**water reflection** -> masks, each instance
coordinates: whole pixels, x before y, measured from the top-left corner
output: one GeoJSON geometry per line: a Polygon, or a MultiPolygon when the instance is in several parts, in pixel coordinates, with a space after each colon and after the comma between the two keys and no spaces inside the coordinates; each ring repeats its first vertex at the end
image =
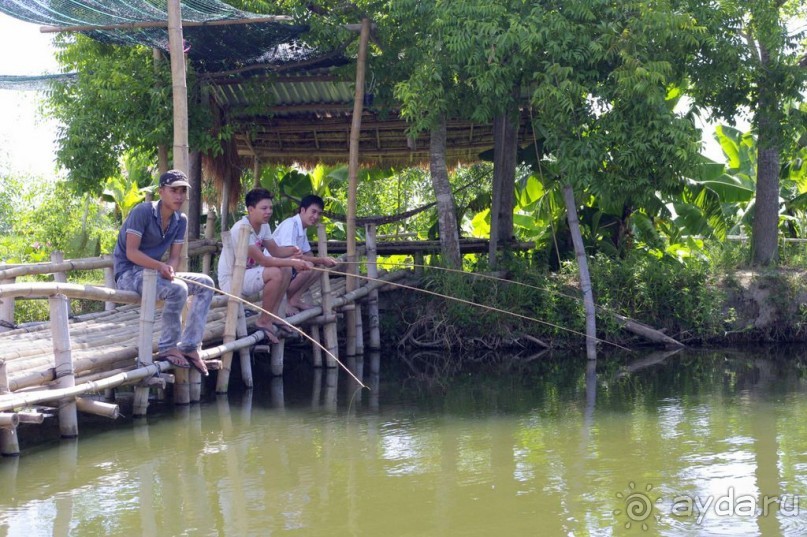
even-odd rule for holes
{"type": "Polygon", "coordinates": [[[25,448],[20,459],[0,460],[0,535],[262,535],[295,532],[307,535],[488,535],[492,534],[589,535],[802,535],[807,525],[792,500],[807,493],[807,435],[804,368],[807,358],[797,353],[682,353],[585,361],[585,357],[527,357],[506,361],[500,356],[455,364],[442,355],[418,355],[400,366],[376,354],[347,363],[369,391],[338,369],[293,368],[285,378],[258,378],[256,389],[213,398],[201,405],[157,407],[155,415],[119,426],[83,427],[80,440],[25,448]],[[791,498],[790,504],[761,509],[764,499],[791,498]],[[650,500],[646,513],[633,509],[635,501],[650,500]],[[756,501],[760,511],[743,511],[743,501],[756,501]],[[703,509],[686,512],[687,499],[703,509]],[[449,376],[427,378],[451,370],[449,376]]]}

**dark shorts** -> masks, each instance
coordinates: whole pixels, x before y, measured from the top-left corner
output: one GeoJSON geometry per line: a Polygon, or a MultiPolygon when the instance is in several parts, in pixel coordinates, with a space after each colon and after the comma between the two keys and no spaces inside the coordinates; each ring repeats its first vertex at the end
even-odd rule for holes
{"type": "Polygon", "coordinates": [[[290,282],[291,281],[293,281],[295,279],[299,272],[294,268],[292,266],[292,273],[290,282]]]}

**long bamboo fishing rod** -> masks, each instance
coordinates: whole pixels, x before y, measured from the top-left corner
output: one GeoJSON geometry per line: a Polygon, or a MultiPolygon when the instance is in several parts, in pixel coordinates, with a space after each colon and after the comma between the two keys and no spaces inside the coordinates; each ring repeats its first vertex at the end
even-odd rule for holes
{"type": "MultiPolygon", "coordinates": [[[[581,332],[571,329],[546,321],[513,312],[455,297],[454,297],[404,284],[383,280],[376,278],[314,266],[310,270],[333,273],[347,277],[353,277],[370,281],[383,282],[389,285],[422,293],[480,308],[537,323],[546,325],[553,328],[571,333],[589,339],[589,336],[581,332]]],[[[593,337],[594,341],[603,343],[631,352],[632,350],[615,343],[593,337]]],[[[340,260],[340,263],[347,263],[340,260]]]]}
{"type": "MultiPolygon", "coordinates": [[[[544,287],[537,286],[526,283],[489,275],[477,273],[469,273],[462,270],[438,266],[388,261],[376,261],[377,265],[393,266],[400,267],[417,267],[442,271],[481,278],[540,291],[579,302],[582,302],[583,298],[544,287]]],[[[600,311],[614,316],[621,322],[627,322],[632,320],[617,311],[600,305],[595,305],[595,308],[600,311]]],[[[663,334],[660,334],[668,344],[675,344],[682,347],[685,346],[673,338],[663,334]]],[[[360,264],[363,262],[355,262],[339,261],[342,263],[348,264],[353,263],[360,264]]],[[[641,323],[637,321],[633,321],[640,325],[641,323]]]]}
{"type": "Polygon", "coordinates": [[[220,289],[203,284],[196,281],[184,278],[175,274],[174,278],[181,280],[188,284],[196,285],[234,299],[240,302],[245,306],[258,311],[265,313],[275,320],[280,321],[316,345],[330,357],[352,377],[361,387],[370,390],[353,372],[328,350],[318,342],[296,326],[288,322],[286,319],[272,313],[242,298],[226,292],[220,289]]]}
{"type": "MultiPolygon", "coordinates": [[[[580,302],[583,301],[581,297],[567,294],[563,292],[522,282],[480,273],[472,273],[461,270],[432,265],[418,264],[406,262],[382,261],[376,261],[377,265],[400,267],[422,268],[447,272],[505,283],[510,285],[519,286],[548,293],[557,296],[580,302]]],[[[597,309],[617,315],[622,315],[617,312],[609,308],[597,305],[597,309]]],[[[349,262],[340,260],[340,264],[366,264],[366,261],[349,262]]]]}

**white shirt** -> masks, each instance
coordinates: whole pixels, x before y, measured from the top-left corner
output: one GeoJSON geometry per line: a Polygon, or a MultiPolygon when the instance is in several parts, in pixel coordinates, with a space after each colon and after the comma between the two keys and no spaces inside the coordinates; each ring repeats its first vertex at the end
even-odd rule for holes
{"type": "Polygon", "coordinates": [[[273,235],[273,239],[278,246],[297,246],[300,250],[302,254],[308,254],[312,250],[307,238],[306,232],[303,226],[299,213],[294,216],[286,219],[281,222],[276,229],[273,235]]]}
{"type": "MultiPolygon", "coordinates": [[[[271,227],[267,224],[262,224],[259,233],[256,234],[246,215],[243,218],[234,224],[230,230],[230,241],[223,241],[223,248],[218,261],[218,277],[220,289],[229,286],[232,276],[235,258],[235,246],[241,229],[246,226],[250,232],[248,243],[250,245],[256,245],[263,250],[262,244],[264,240],[272,239],[271,227]]],[[[249,256],[246,263],[247,270],[257,266],[257,262],[249,256]]],[[[264,251],[265,255],[269,253],[264,251]]]]}

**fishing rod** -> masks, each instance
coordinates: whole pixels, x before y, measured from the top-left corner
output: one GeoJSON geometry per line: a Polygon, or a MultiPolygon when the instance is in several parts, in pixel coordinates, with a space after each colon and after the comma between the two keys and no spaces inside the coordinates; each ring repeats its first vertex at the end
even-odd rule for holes
{"type": "MultiPolygon", "coordinates": [[[[309,270],[332,273],[348,277],[353,277],[369,281],[380,282],[397,287],[427,294],[495,312],[504,314],[545,325],[559,330],[568,332],[589,339],[606,344],[631,352],[632,350],[612,342],[589,336],[581,332],[546,321],[517,313],[455,297],[450,296],[436,292],[382,279],[340,271],[332,269],[314,266],[309,270]]],[[[351,264],[359,262],[340,262],[341,263],[351,264]]]]}
{"type": "Polygon", "coordinates": [[[242,298],[229,293],[217,288],[209,286],[193,280],[187,279],[175,274],[174,278],[183,281],[188,284],[196,285],[206,289],[209,289],[215,292],[236,300],[240,302],[245,306],[250,308],[268,314],[273,320],[280,321],[310,341],[322,350],[350,375],[361,387],[370,390],[359,378],[332,353],[322,345],[296,326],[288,322],[286,319],[272,313],[242,298]]]}

